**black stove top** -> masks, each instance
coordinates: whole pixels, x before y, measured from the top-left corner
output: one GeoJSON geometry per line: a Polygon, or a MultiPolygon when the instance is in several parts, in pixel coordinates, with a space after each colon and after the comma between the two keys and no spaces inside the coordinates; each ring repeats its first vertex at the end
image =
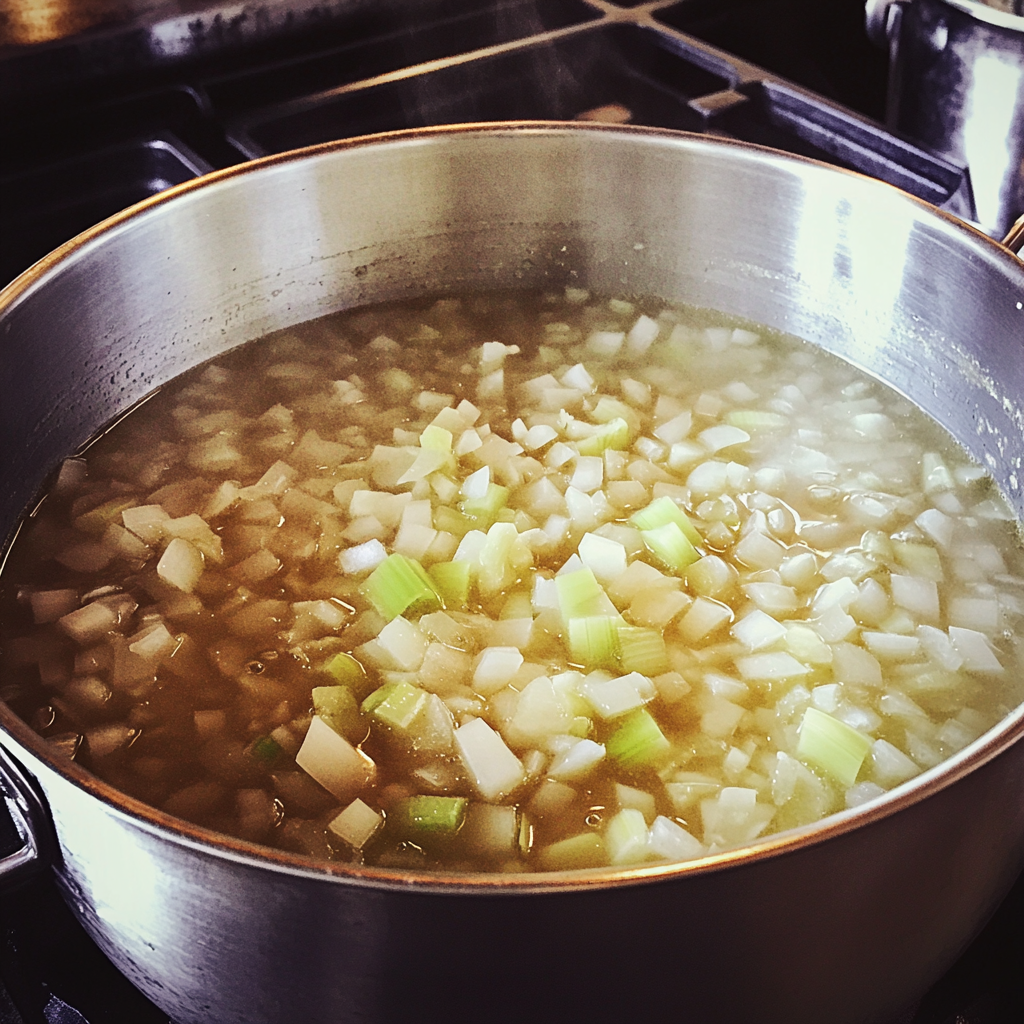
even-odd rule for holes
{"type": "MultiPolygon", "coordinates": [[[[0,285],[60,243],[133,202],[204,173],[268,154],[339,138],[430,124],[513,119],[598,119],[690,130],[774,146],[871,174],[969,219],[973,214],[966,172],[883,129],[887,57],[865,39],[862,0],[689,0],[616,5],[604,0],[429,0],[353,3],[333,6],[331,16],[283,19],[288,31],[260,31],[233,7],[235,23],[217,13],[175,25],[173,39],[167,23],[101,26],[76,36],[24,46],[0,43],[0,285]]],[[[0,898],[0,1024],[168,1024],[168,1019],[119,975],[74,921],[49,877],[0,898]]],[[[997,1024],[1024,1019],[1024,989],[1017,966],[1024,960],[1024,879],[971,947],[921,1003],[912,1024],[997,1024]]]]}

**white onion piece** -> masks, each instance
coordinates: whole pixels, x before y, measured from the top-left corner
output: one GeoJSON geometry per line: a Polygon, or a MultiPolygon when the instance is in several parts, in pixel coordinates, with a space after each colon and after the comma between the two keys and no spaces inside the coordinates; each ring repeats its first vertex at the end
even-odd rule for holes
{"type": "Polygon", "coordinates": [[[700,802],[705,841],[712,847],[722,847],[749,843],[761,833],[774,815],[774,807],[757,803],[757,791],[749,788],[724,787],[717,797],[700,802]]]}
{"type": "Polygon", "coordinates": [[[588,739],[580,739],[555,758],[548,770],[549,777],[559,781],[572,780],[586,775],[605,758],[605,746],[588,739]]]}
{"type": "Polygon", "coordinates": [[[964,660],[964,668],[971,672],[994,673],[1001,673],[1005,670],[992,649],[987,638],[983,633],[962,627],[950,626],[948,632],[951,641],[957,652],[964,660]]]}
{"type": "Polygon", "coordinates": [[[786,634],[786,628],[775,619],[759,609],[755,609],[734,624],[731,630],[732,635],[749,649],[753,651],[768,647],[782,639],[786,634]]]}
{"type": "Polygon", "coordinates": [[[672,861],[683,861],[697,858],[704,855],[705,851],[703,844],[673,820],[664,816],[657,816],[649,830],[648,846],[653,855],[672,861]]]}
{"type": "Polygon", "coordinates": [[[506,686],[516,674],[524,662],[523,654],[516,648],[508,646],[486,647],[477,657],[474,667],[472,682],[473,689],[483,696],[489,696],[506,686]]]}
{"type": "Polygon", "coordinates": [[[601,331],[594,331],[587,337],[586,344],[587,350],[597,356],[606,358],[616,355],[622,347],[625,341],[625,332],[601,331]]]}
{"type": "Polygon", "coordinates": [[[525,780],[525,772],[522,764],[496,732],[482,719],[476,718],[459,727],[455,732],[455,745],[464,766],[475,787],[486,800],[496,801],[514,791],[525,780]]]}
{"type": "Polygon", "coordinates": [[[635,355],[639,355],[645,353],[657,338],[660,330],[658,323],[647,315],[641,315],[630,329],[626,340],[628,350],[635,355]]]}
{"type": "Polygon", "coordinates": [[[942,548],[948,548],[953,539],[954,529],[954,521],[937,508],[924,510],[916,519],[915,523],[924,533],[942,548]]]}
{"type": "Polygon", "coordinates": [[[600,716],[605,719],[613,719],[642,706],[654,698],[657,694],[655,687],[648,678],[635,671],[629,674],[611,679],[600,678],[600,674],[592,674],[580,688],[580,693],[600,716]]]}
{"type": "Polygon", "coordinates": [[[722,424],[707,428],[698,434],[698,440],[711,454],[739,444],[744,444],[750,440],[750,434],[740,428],[726,424],[722,424]]]}
{"type": "Polygon", "coordinates": [[[203,572],[204,568],[203,554],[187,540],[175,537],[168,545],[156,566],[157,574],[166,582],[187,593],[191,593],[203,572]]]}
{"type": "Polygon", "coordinates": [[[1002,618],[999,601],[994,598],[956,597],[950,600],[948,618],[950,625],[970,629],[992,636],[999,632],[1002,618]]]}
{"type": "Polygon", "coordinates": [[[383,823],[384,817],[361,800],[357,798],[329,822],[328,828],[356,850],[362,849],[383,823]]]}
{"type": "Polygon", "coordinates": [[[342,801],[349,800],[358,792],[373,781],[376,775],[376,767],[373,761],[334,730],[321,718],[314,715],[302,745],[295,757],[296,763],[326,789],[342,801]]]}
{"type": "Polygon", "coordinates": [[[597,580],[603,583],[616,579],[626,571],[627,565],[626,551],[621,543],[589,532],[580,541],[578,552],[581,562],[592,571],[597,580]]]}
{"type": "Polygon", "coordinates": [[[896,605],[905,609],[920,619],[930,622],[936,622],[939,618],[939,598],[937,584],[932,580],[919,577],[894,574],[890,578],[890,586],[893,600],[896,605]]]}
{"type": "Polygon", "coordinates": [[[811,670],[784,651],[754,654],[736,658],[736,667],[744,679],[759,681],[783,680],[798,678],[808,674],[811,670]]]}
{"type": "Polygon", "coordinates": [[[344,573],[356,575],[372,570],[386,558],[388,551],[377,538],[373,538],[362,544],[342,550],[339,556],[339,565],[344,573]]]}

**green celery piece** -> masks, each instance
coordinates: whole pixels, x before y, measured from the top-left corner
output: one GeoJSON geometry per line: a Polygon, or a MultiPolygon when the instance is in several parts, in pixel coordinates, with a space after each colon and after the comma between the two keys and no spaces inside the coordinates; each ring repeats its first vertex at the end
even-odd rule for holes
{"type": "Polygon", "coordinates": [[[435,529],[449,533],[460,538],[472,530],[478,528],[478,522],[473,518],[455,509],[445,505],[437,505],[433,511],[433,521],[435,529]]]}
{"type": "Polygon", "coordinates": [[[272,764],[279,756],[282,752],[282,747],[271,736],[264,736],[254,741],[250,747],[250,751],[253,757],[258,761],[267,765],[272,764]]]}
{"type": "Polygon", "coordinates": [[[379,705],[385,701],[395,688],[399,685],[398,682],[387,682],[370,693],[363,701],[360,706],[360,710],[365,714],[372,714],[379,705]]]}
{"type": "Polygon", "coordinates": [[[663,762],[672,745],[661,731],[656,721],[646,709],[641,708],[627,716],[606,741],[606,755],[620,766],[628,770],[658,767],[663,762]]]}
{"type": "Polygon", "coordinates": [[[636,808],[624,808],[611,818],[606,827],[604,837],[606,846],[613,864],[622,865],[641,862],[647,858],[648,828],[643,813],[636,808]]]}
{"type": "Polygon", "coordinates": [[[466,561],[436,563],[428,568],[427,572],[436,591],[442,599],[445,608],[463,610],[468,607],[472,574],[470,563],[466,561]]]}
{"type": "Polygon", "coordinates": [[[801,724],[796,754],[799,759],[808,762],[826,772],[845,788],[852,786],[855,782],[863,762],[872,747],[872,740],[868,737],[830,715],[815,708],[807,708],[801,724]]]}
{"type": "Polygon", "coordinates": [[[941,582],[944,577],[941,559],[938,551],[933,547],[924,543],[893,540],[892,544],[893,552],[898,563],[908,569],[914,574],[936,582],[941,582]]]}
{"type": "Polygon", "coordinates": [[[598,615],[570,618],[567,624],[568,644],[572,661],[588,668],[616,668],[618,664],[619,645],[618,640],[618,627],[622,621],[618,616],[598,615]]]}
{"type": "Polygon", "coordinates": [[[398,802],[388,814],[387,825],[404,838],[417,842],[429,843],[450,839],[458,833],[464,822],[468,800],[463,797],[418,795],[408,797],[398,802]]]}
{"type": "Polygon", "coordinates": [[[693,545],[703,544],[703,539],[689,518],[670,496],[664,495],[630,516],[629,523],[642,531],[658,528],[669,523],[675,523],[693,545]]]}
{"type": "Polygon", "coordinates": [[[420,435],[419,441],[421,448],[440,451],[447,454],[451,453],[453,437],[452,432],[442,427],[434,425],[428,425],[420,435]]]}
{"type": "Polygon", "coordinates": [[[631,433],[638,434],[641,428],[641,419],[636,410],[626,403],[610,396],[601,396],[590,415],[597,422],[605,424],[617,419],[621,419],[627,424],[627,428],[631,433]]]}
{"type": "Polygon", "coordinates": [[[541,869],[549,871],[559,871],[598,867],[608,865],[608,857],[602,837],[595,832],[586,832],[552,844],[539,851],[539,858],[541,869]]]}
{"type": "Polygon", "coordinates": [[[601,426],[597,432],[589,437],[583,438],[576,443],[579,454],[585,456],[599,455],[607,449],[624,450],[629,447],[630,439],[630,429],[626,419],[616,418],[601,426]]]}
{"type": "Polygon", "coordinates": [[[403,680],[386,684],[374,692],[363,702],[362,710],[382,722],[400,731],[407,730],[421,709],[427,698],[426,692],[403,680]]]}
{"type": "Polygon", "coordinates": [[[350,689],[344,685],[315,687],[312,691],[313,704],[315,713],[342,736],[354,743],[358,743],[363,737],[366,731],[362,721],[358,704],[350,689]]]}
{"type": "Polygon", "coordinates": [[[505,507],[510,492],[509,488],[490,482],[486,492],[482,498],[468,498],[463,500],[460,505],[461,510],[464,514],[478,521],[482,520],[493,522],[500,510],[505,507]]]}
{"type": "Polygon", "coordinates": [[[681,574],[686,567],[698,560],[701,556],[679,526],[674,521],[655,528],[641,530],[641,537],[645,546],[665,568],[676,574],[681,574]]]}
{"type": "Polygon", "coordinates": [[[418,561],[398,553],[393,553],[378,565],[360,588],[361,592],[387,621],[409,612],[413,616],[440,609],[441,601],[427,573],[418,561]]]}
{"type": "Polygon", "coordinates": [[[725,417],[725,422],[745,430],[751,433],[767,430],[781,429],[789,425],[789,419],[781,414],[766,411],[750,409],[736,409],[728,412],[725,417]]]}
{"type": "Polygon", "coordinates": [[[576,571],[555,576],[555,584],[561,611],[564,621],[576,617],[598,614],[605,609],[604,591],[591,570],[587,567],[576,571]]]}
{"type": "Polygon", "coordinates": [[[360,698],[366,695],[369,679],[363,666],[355,657],[348,653],[340,652],[329,659],[323,666],[323,671],[329,675],[338,685],[343,685],[349,688],[355,697],[360,698]]]}
{"type": "Polygon", "coordinates": [[[476,579],[478,591],[484,596],[491,596],[506,591],[509,586],[515,582],[516,573],[511,562],[512,548],[518,538],[518,532],[514,524],[499,522],[491,525],[486,534],[486,539],[479,552],[476,579]]]}
{"type": "Polygon", "coordinates": [[[642,627],[620,625],[617,630],[619,649],[619,665],[624,672],[637,672],[648,677],[662,674],[671,668],[666,645],[662,633],[657,629],[642,627]]]}

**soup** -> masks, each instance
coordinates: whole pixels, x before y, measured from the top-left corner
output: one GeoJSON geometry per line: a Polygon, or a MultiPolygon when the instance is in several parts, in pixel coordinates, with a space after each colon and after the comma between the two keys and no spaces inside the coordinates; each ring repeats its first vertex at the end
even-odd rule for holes
{"type": "Polygon", "coordinates": [[[978,738],[1022,699],[1016,627],[1024,607],[1018,528],[987,474],[916,408],[875,380],[806,344],[702,311],[567,290],[561,294],[475,295],[347,311],[246,345],[171,383],[67,462],[14,544],[1,579],[5,700],[45,738],[119,789],[182,818],[245,839],[328,859],[431,870],[547,871],[685,860],[746,843],[875,799],[978,738]]]}

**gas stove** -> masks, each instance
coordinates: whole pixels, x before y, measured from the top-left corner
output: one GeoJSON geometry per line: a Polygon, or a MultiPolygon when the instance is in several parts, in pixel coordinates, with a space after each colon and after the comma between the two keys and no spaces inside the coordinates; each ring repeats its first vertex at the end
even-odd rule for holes
{"type": "MultiPolygon", "coordinates": [[[[56,0],[32,4],[11,0],[0,17],[0,285],[76,233],[138,200],[205,173],[273,153],[336,139],[423,125],[516,119],[601,120],[688,130],[781,148],[878,177],[970,221],[976,217],[968,169],[884,128],[888,55],[866,39],[862,0],[691,0],[614,4],[605,0],[377,0],[259,0],[251,4],[128,0],[62,8],[56,0]]],[[[0,1024],[169,1024],[168,1019],[118,974],[69,914],[49,876],[0,897],[0,1024]]],[[[961,959],[902,1024],[995,1024],[1024,1018],[1024,990],[1017,967],[1024,956],[1024,879],[961,959]]],[[[13,839],[0,827],[0,847],[13,839]]]]}

